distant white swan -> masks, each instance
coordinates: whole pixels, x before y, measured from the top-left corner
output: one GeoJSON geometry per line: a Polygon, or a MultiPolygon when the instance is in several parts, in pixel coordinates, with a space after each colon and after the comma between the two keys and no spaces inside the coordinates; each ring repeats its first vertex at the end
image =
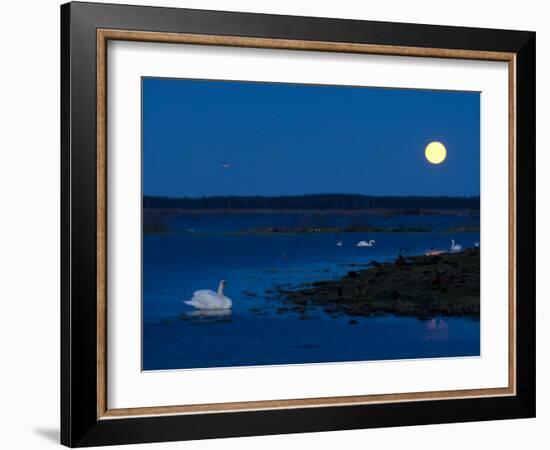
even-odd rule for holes
{"type": "Polygon", "coordinates": [[[462,246],[457,243],[455,245],[455,241],[453,238],[451,241],[451,252],[460,252],[462,250],[462,246]]]}
{"type": "Polygon", "coordinates": [[[194,292],[191,300],[182,302],[201,310],[213,310],[230,309],[232,306],[232,301],[222,293],[226,284],[225,280],[221,280],[217,292],[210,290],[198,290],[194,292]]]}
{"type": "Polygon", "coordinates": [[[480,245],[479,242],[474,242],[474,246],[475,248],[479,248],[480,245]]]}
{"type": "Polygon", "coordinates": [[[342,240],[338,240],[340,241],[337,241],[336,246],[341,247],[343,245],[343,241],[342,240]]]}
{"type": "Polygon", "coordinates": [[[372,247],[375,243],[376,241],[372,239],[367,242],[368,241],[360,241],[355,245],[358,247],[372,247]]]}

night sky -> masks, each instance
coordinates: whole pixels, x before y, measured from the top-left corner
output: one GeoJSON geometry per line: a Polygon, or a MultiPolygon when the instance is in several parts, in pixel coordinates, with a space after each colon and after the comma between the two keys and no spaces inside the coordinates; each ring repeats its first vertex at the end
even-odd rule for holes
{"type": "Polygon", "coordinates": [[[376,195],[478,196],[480,192],[480,93],[401,89],[199,80],[143,78],[143,194],[150,195],[198,197],[216,195],[296,195],[318,193],[350,193],[376,195]],[[440,141],[447,147],[447,158],[441,165],[432,165],[425,159],[424,150],[430,141],[440,141]]]}

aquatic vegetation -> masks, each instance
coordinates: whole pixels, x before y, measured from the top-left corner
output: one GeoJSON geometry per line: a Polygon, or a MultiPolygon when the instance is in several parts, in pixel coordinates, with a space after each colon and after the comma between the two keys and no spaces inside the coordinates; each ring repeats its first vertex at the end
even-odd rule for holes
{"type": "Polygon", "coordinates": [[[449,233],[456,233],[475,232],[480,232],[480,227],[478,226],[456,226],[454,227],[448,227],[445,231],[449,233]]]}
{"type": "Polygon", "coordinates": [[[169,227],[167,223],[167,219],[166,215],[161,212],[153,212],[151,211],[143,215],[143,233],[147,234],[164,233],[170,231],[169,227]]]}
{"type": "Polygon", "coordinates": [[[244,235],[258,235],[281,234],[320,234],[331,233],[335,234],[346,233],[357,233],[361,232],[368,233],[386,232],[397,233],[420,233],[433,231],[430,227],[402,226],[387,226],[349,225],[340,227],[334,226],[326,227],[259,227],[240,230],[237,234],[244,235]]]}
{"type": "Polygon", "coordinates": [[[242,292],[242,296],[248,298],[259,298],[259,294],[255,292],[247,290],[246,290],[242,292]]]}

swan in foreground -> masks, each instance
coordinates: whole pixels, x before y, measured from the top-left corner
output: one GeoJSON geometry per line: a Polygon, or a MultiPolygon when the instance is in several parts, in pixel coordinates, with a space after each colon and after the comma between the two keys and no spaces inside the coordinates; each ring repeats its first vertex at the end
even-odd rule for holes
{"type": "Polygon", "coordinates": [[[457,243],[456,244],[454,239],[452,239],[451,242],[451,252],[460,252],[462,250],[462,246],[457,243]]]}
{"type": "Polygon", "coordinates": [[[217,310],[230,309],[232,306],[232,301],[222,293],[226,284],[225,280],[221,280],[217,292],[210,290],[198,290],[194,292],[191,300],[182,302],[201,310],[217,310]]]}
{"type": "Polygon", "coordinates": [[[360,241],[355,245],[358,247],[372,247],[374,243],[375,245],[375,240],[372,239],[367,242],[368,241],[360,241]]]}

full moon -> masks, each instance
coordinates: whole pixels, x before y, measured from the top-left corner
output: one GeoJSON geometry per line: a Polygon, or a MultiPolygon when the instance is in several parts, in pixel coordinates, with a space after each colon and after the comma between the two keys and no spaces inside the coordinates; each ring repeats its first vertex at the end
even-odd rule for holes
{"type": "Polygon", "coordinates": [[[439,142],[435,141],[428,144],[425,149],[425,156],[428,161],[433,164],[439,164],[443,162],[446,158],[447,151],[444,145],[439,142]]]}

